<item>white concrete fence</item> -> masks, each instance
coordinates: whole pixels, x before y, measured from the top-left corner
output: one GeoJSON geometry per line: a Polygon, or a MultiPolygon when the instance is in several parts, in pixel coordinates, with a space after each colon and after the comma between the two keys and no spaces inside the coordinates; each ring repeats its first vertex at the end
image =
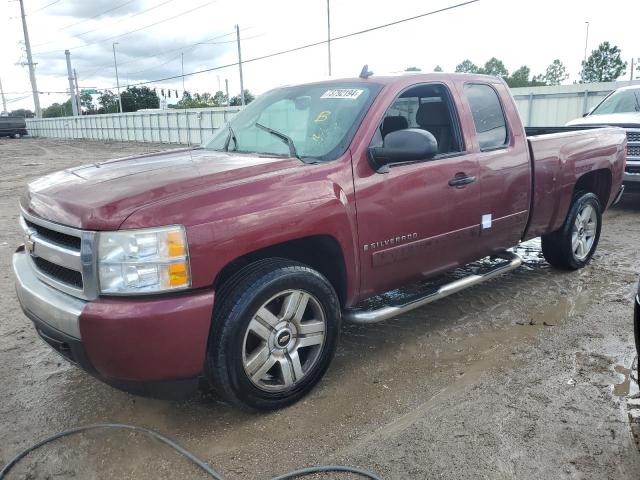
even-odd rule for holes
{"type": "Polygon", "coordinates": [[[36,119],[27,119],[27,127],[29,134],[33,136],[53,138],[107,140],[190,144],[199,144],[211,137],[215,130],[222,127],[229,118],[239,111],[239,107],[222,107],[218,108],[190,109],[174,109],[114,114],[90,115],[36,119]]]}
{"type": "Polygon", "coordinates": [[[522,120],[525,126],[561,126],[573,119],[578,118],[589,111],[595,106],[607,95],[615,89],[632,84],[640,84],[640,81],[615,82],[582,84],[541,87],[527,87],[510,89],[513,95],[522,120]]]}
{"type": "MultiPolygon", "coordinates": [[[[175,109],[118,114],[90,115],[75,117],[63,117],[39,119],[26,119],[29,135],[42,137],[170,143],[199,144],[205,141],[232,116],[239,111],[240,107],[222,107],[199,109],[175,109]]],[[[515,88],[511,90],[523,122],[527,126],[560,126],[573,119],[580,117],[598,103],[609,93],[617,88],[631,84],[640,84],[640,81],[566,85],[546,87],[533,87],[515,88]]]]}

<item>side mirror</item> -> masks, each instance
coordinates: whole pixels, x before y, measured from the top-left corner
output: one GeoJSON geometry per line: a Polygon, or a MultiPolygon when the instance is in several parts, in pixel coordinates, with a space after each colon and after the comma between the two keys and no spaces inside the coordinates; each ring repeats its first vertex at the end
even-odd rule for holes
{"type": "Polygon", "coordinates": [[[373,167],[377,172],[382,173],[388,171],[388,164],[411,161],[428,160],[434,158],[438,151],[437,141],[434,136],[430,132],[420,129],[411,128],[409,129],[397,130],[386,135],[382,147],[371,147],[369,150],[369,158],[373,167]]]}

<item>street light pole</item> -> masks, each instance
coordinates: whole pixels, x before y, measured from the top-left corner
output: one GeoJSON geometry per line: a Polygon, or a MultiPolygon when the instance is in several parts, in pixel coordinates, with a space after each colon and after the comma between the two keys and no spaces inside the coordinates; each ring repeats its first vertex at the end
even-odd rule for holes
{"type": "Polygon", "coordinates": [[[184,70],[184,54],[185,53],[181,52],[181,70],[182,78],[183,96],[184,96],[185,87],[184,70]]]}
{"type": "Polygon", "coordinates": [[[590,23],[587,21],[585,22],[586,26],[586,35],[585,39],[584,58],[584,65],[586,65],[587,57],[588,38],[589,34],[589,27],[590,23]]]}
{"type": "Polygon", "coordinates": [[[117,64],[116,53],[116,46],[119,42],[114,42],[113,45],[113,49],[114,63],[116,78],[118,96],[119,108],[120,113],[124,112],[123,111],[121,98],[119,81],[118,74],[117,64]]]}
{"type": "Polygon", "coordinates": [[[82,115],[81,101],[80,92],[78,84],[78,78],[77,73],[75,69],[73,69],[74,80],[76,96],[78,115],[82,115]]]}
{"type": "Polygon", "coordinates": [[[331,40],[330,17],[330,0],[327,0],[327,35],[328,57],[328,74],[330,77],[332,73],[331,68],[331,40]]]}

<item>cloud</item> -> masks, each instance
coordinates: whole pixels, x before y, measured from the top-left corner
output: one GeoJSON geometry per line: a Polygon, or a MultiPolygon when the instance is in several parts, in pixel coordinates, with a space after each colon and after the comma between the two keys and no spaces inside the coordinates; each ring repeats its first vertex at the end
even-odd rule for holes
{"type": "Polygon", "coordinates": [[[137,12],[143,9],[139,2],[135,1],[121,0],[64,0],[50,7],[46,12],[50,15],[71,17],[79,20],[92,18],[101,13],[106,12],[99,18],[116,17],[137,12]]]}

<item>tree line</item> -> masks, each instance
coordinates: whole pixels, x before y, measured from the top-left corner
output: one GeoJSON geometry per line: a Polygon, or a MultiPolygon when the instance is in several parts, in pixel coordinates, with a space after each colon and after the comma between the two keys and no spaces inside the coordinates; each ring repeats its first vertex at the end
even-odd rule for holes
{"type": "MultiPolygon", "coordinates": [[[[176,104],[168,105],[169,109],[214,107],[229,106],[238,106],[242,104],[240,93],[227,100],[227,95],[220,90],[213,95],[206,92],[202,94],[184,91],[182,97],[176,104]]],[[[142,87],[129,87],[121,92],[122,112],[134,112],[144,109],[160,109],[160,97],[156,90],[142,85],[142,87]]],[[[85,93],[80,93],[80,102],[82,114],[103,114],[119,112],[118,94],[106,89],[99,94],[96,105],[91,94],[85,93]]],[[[70,99],[62,103],[54,103],[42,111],[43,118],[71,116],[73,111],[70,99]]],[[[255,97],[249,90],[245,88],[245,103],[250,103],[255,97]]],[[[34,116],[30,110],[12,112],[29,118],[34,116]]],[[[164,88],[160,93],[164,97],[164,88]]],[[[177,90],[175,95],[177,99],[177,90]]]]}
{"type": "MultiPolygon", "coordinates": [[[[503,62],[495,57],[491,57],[481,68],[468,59],[464,60],[456,66],[455,72],[486,74],[503,78],[511,88],[534,86],[546,86],[559,85],[567,79],[569,75],[563,63],[558,59],[553,60],[544,73],[538,74],[530,78],[531,72],[530,68],[525,65],[510,73],[505,66],[503,62]]],[[[592,51],[586,61],[581,61],[582,69],[580,73],[580,83],[611,82],[626,74],[627,62],[623,61],[621,51],[618,47],[607,42],[602,42],[597,49],[592,51]]],[[[436,66],[434,71],[442,71],[441,66],[436,66]]]]}

